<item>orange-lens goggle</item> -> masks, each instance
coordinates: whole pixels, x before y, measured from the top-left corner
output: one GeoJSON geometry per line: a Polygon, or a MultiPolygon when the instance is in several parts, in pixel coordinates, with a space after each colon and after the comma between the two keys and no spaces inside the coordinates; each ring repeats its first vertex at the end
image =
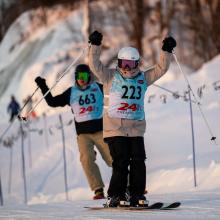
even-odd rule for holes
{"type": "Polygon", "coordinates": [[[126,68],[133,69],[137,68],[138,64],[138,60],[132,60],[118,59],[118,67],[121,68],[125,69],[126,68]]]}

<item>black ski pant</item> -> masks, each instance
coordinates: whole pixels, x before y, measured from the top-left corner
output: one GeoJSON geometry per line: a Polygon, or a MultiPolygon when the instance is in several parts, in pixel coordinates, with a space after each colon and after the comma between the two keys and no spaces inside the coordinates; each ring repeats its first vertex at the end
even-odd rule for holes
{"type": "Polygon", "coordinates": [[[131,196],[140,196],[144,194],[146,182],[146,170],[145,161],[146,157],[144,143],[144,137],[127,137],[118,136],[114,137],[105,138],[105,140],[108,144],[113,161],[113,165],[112,163],[113,170],[109,186],[108,193],[110,197],[116,196],[123,197],[125,194],[128,183],[128,178],[129,180],[129,187],[131,196]],[[129,172],[129,178],[128,177],[129,172]]]}

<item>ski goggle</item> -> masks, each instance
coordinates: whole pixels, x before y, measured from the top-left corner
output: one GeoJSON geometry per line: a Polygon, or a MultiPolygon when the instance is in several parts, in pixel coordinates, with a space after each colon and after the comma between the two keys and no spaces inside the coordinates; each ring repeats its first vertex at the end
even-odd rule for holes
{"type": "Polygon", "coordinates": [[[129,69],[133,69],[137,68],[139,61],[137,60],[132,60],[118,59],[118,67],[123,69],[127,68],[129,69]]]}
{"type": "Polygon", "coordinates": [[[87,72],[77,72],[76,75],[76,80],[81,80],[88,81],[89,79],[89,73],[87,72]]]}

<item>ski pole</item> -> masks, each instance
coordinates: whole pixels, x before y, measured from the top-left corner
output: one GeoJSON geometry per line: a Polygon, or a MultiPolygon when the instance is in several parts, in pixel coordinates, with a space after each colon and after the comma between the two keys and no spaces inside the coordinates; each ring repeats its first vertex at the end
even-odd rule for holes
{"type": "Polygon", "coordinates": [[[12,121],[4,131],[1,136],[0,139],[0,143],[2,139],[11,127],[16,118],[18,118],[20,121],[22,118],[20,115],[23,110],[25,107],[35,94],[39,88],[38,86],[32,94],[27,100],[24,104],[22,108],[19,110],[18,114],[14,117],[12,121]]]}
{"type": "Polygon", "coordinates": [[[194,130],[193,115],[192,106],[191,95],[191,91],[189,87],[188,93],[189,97],[190,113],[191,130],[192,136],[192,143],[193,159],[193,166],[194,182],[194,187],[197,187],[197,182],[196,167],[196,160],[195,145],[195,139],[194,130]]]}
{"type": "Polygon", "coordinates": [[[73,61],[65,70],[65,71],[60,74],[57,75],[61,75],[60,76],[53,85],[43,96],[29,111],[30,112],[28,112],[26,117],[22,117],[22,120],[26,121],[28,117],[36,108],[42,101],[51,91],[58,83],[69,71],[75,64],[85,52],[89,47],[89,46],[85,48],[84,48],[75,60],[73,60],[73,61]]]}
{"type": "Polygon", "coordinates": [[[217,145],[215,139],[216,141],[216,136],[214,136],[210,126],[209,125],[209,124],[202,109],[200,105],[198,105],[199,102],[198,102],[196,97],[191,87],[188,79],[185,73],[183,72],[179,62],[177,58],[177,57],[174,52],[172,53],[176,63],[180,71],[183,75],[187,83],[189,89],[192,93],[195,100],[197,102],[197,105],[202,116],[207,127],[210,134],[211,138],[210,140],[215,142],[216,146],[217,145]]]}

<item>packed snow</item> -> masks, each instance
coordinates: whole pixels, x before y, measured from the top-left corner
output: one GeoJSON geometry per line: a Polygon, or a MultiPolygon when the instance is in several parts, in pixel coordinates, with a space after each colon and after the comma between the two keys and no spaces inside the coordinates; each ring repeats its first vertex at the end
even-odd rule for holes
{"type": "MultiPolygon", "coordinates": [[[[44,101],[36,109],[39,119],[31,120],[28,133],[27,122],[23,124],[27,133],[24,142],[27,189],[27,204],[25,204],[21,156],[21,139],[19,131],[20,123],[16,121],[4,137],[0,147],[0,172],[2,184],[4,204],[0,209],[0,219],[58,219],[151,219],[155,220],[186,219],[219,219],[220,213],[220,148],[219,143],[220,121],[220,79],[218,71],[220,67],[220,56],[217,56],[188,78],[197,100],[201,103],[201,108],[208,123],[211,133],[201,114],[197,105],[193,103],[193,114],[195,137],[196,173],[197,187],[194,186],[192,143],[189,102],[181,97],[177,99],[169,92],[158,87],[158,85],[174,92],[178,91],[182,97],[187,89],[187,84],[184,78],[180,73],[174,59],[167,74],[148,89],[145,101],[147,128],[145,133],[147,177],[147,198],[150,202],[161,201],[165,202],[180,201],[183,205],[176,211],[150,211],[144,212],[136,211],[132,212],[124,211],[93,211],[83,208],[87,206],[101,206],[105,200],[92,201],[93,193],[89,188],[80,163],[74,123],[72,123],[73,115],[68,107],[53,109],[49,108],[44,101]],[[63,145],[59,119],[61,113],[64,124],[67,162],[68,201],[67,201],[64,185],[63,145]],[[6,147],[6,142],[11,139],[14,141],[12,147],[6,147]],[[197,92],[198,88],[202,88],[202,97],[198,97],[197,92]],[[212,134],[218,138],[215,142],[210,141],[212,134]],[[42,113],[46,113],[46,117],[42,117],[42,113]]],[[[10,53],[9,50],[16,41],[16,31],[20,31],[15,24],[10,29],[0,47],[0,71],[2,79],[6,85],[1,93],[4,94],[0,97],[1,113],[0,134],[8,127],[8,117],[6,109],[11,94],[15,94],[20,102],[37,88],[33,79],[40,74],[47,79],[48,85],[52,86],[60,73],[74,60],[85,45],[80,29],[82,25],[82,11],[78,10],[55,22],[51,22],[48,28],[43,27],[34,33],[10,53]],[[75,28],[74,34],[67,28],[66,21],[72,23],[75,28]]],[[[97,162],[101,170],[106,192],[111,175],[111,170],[102,160],[99,154],[97,154],[97,162]]],[[[59,94],[74,82],[71,70],[70,74],[64,77],[52,92],[54,94],[59,94]]],[[[27,14],[23,14],[18,20],[20,24],[27,28],[27,14]]],[[[34,98],[38,99],[43,96],[38,92],[34,98]]],[[[188,69],[181,65],[184,72],[188,73],[188,69]]],[[[194,102],[195,97],[191,96],[194,102]]]]}

